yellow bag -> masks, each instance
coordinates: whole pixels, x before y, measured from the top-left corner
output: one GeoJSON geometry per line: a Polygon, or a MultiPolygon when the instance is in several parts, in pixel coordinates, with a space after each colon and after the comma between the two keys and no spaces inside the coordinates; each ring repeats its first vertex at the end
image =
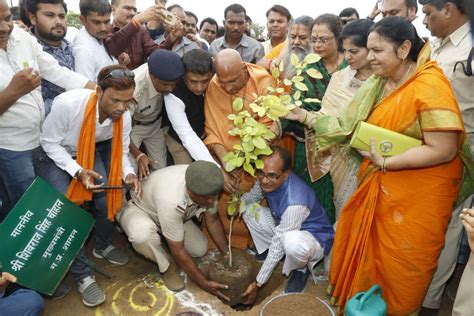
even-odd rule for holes
{"type": "Polygon", "coordinates": [[[365,151],[370,151],[370,144],[371,138],[375,138],[376,144],[376,151],[383,156],[393,156],[404,152],[414,147],[421,146],[423,141],[399,133],[364,122],[359,122],[354,132],[350,142],[350,146],[357,149],[365,151]]]}

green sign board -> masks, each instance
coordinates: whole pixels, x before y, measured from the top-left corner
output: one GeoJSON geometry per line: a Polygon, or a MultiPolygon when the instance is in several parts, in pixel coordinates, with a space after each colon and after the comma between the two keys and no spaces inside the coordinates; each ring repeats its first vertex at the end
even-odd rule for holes
{"type": "Polygon", "coordinates": [[[0,226],[0,241],[2,245],[0,252],[0,262],[3,266],[3,270],[9,272],[17,277],[17,283],[45,294],[52,295],[88,236],[94,223],[94,218],[89,214],[66,198],[42,179],[37,177],[0,226]]]}

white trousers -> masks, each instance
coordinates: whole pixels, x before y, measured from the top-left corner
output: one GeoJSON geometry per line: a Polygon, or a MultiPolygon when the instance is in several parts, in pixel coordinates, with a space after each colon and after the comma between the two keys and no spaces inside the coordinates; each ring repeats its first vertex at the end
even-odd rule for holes
{"type": "MultiPolygon", "coordinates": [[[[157,214],[149,213],[141,209],[131,202],[127,206],[121,213],[117,215],[117,220],[128,237],[128,239],[136,251],[152,261],[156,262],[161,273],[166,272],[170,264],[168,252],[163,248],[162,241],[160,234],[162,230],[158,224],[157,214]]],[[[184,247],[191,257],[203,257],[207,252],[207,238],[199,228],[191,221],[184,222],[184,247]]]]}
{"type": "MultiPolygon", "coordinates": [[[[324,250],[314,236],[309,231],[293,230],[283,233],[281,239],[286,257],[283,266],[283,274],[288,275],[293,269],[300,269],[306,266],[312,269],[316,263],[324,257],[324,250]]],[[[269,208],[265,207],[256,208],[256,212],[260,214],[258,222],[254,216],[249,214],[248,208],[243,214],[243,218],[249,230],[256,247],[258,253],[262,253],[269,248],[275,235],[276,224],[269,208]]]]}
{"type": "Polygon", "coordinates": [[[472,316],[474,313],[474,253],[471,252],[469,260],[466,266],[461,279],[457,293],[453,308],[452,316],[472,316]]]}
{"type": "Polygon", "coordinates": [[[454,210],[445,236],[445,245],[438,259],[438,265],[424,299],[422,306],[427,308],[438,309],[440,308],[443,293],[447,282],[454,271],[456,266],[459,253],[463,230],[463,225],[459,216],[463,208],[467,208],[470,207],[473,196],[470,196],[467,200],[454,210]]]}

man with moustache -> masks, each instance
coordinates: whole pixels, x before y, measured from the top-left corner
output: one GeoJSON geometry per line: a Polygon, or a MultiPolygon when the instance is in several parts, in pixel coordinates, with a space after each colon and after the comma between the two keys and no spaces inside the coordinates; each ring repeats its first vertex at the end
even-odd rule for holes
{"type": "Polygon", "coordinates": [[[289,26],[292,18],[291,14],[287,8],[283,6],[279,5],[274,5],[268,10],[266,14],[267,20],[267,27],[268,35],[269,39],[263,43],[265,54],[269,53],[273,48],[282,43],[286,40],[289,26]]]}
{"type": "Polygon", "coordinates": [[[290,153],[285,149],[279,146],[271,145],[272,154],[261,158],[263,162],[263,169],[257,169],[256,173],[257,181],[251,190],[243,195],[241,199],[241,207],[245,208],[243,218],[250,232],[258,253],[268,253],[255,279],[248,287],[243,296],[247,297],[245,304],[251,304],[255,301],[259,288],[267,283],[280,260],[284,257],[283,273],[289,276],[285,291],[285,293],[303,292],[311,270],[321,259],[331,251],[334,238],[334,231],[324,209],[319,202],[312,188],[308,185],[291,170],[292,161],[290,153]],[[258,220],[249,211],[250,207],[256,209],[260,216],[258,220]],[[267,202],[269,207],[255,206],[256,203],[260,203],[264,198],[267,202]]]}
{"type": "Polygon", "coordinates": [[[256,64],[264,55],[264,49],[261,43],[249,36],[245,34],[246,26],[246,11],[244,7],[239,4],[232,4],[225,9],[224,14],[224,20],[225,34],[224,36],[213,41],[209,49],[209,52],[214,55],[223,50],[229,48],[234,49],[239,52],[241,57],[244,62],[256,64]]]}
{"type": "MultiPolygon", "coordinates": [[[[43,46],[43,50],[51,55],[58,61],[60,65],[72,70],[74,70],[74,58],[71,45],[65,38],[67,30],[67,21],[66,17],[67,9],[66,3],[62,0],[31,0],[27,1],[29,18],[32,24],[30,31],[37,39],[39,43],[43,46]]],[[[51,105],[54,98],[66,90],[43,78],[41,85],[42,96],[45,104],[45,114],[48,115],[51,109],[51,105]]]]}
{"type": "Polygon", "coordinates": [[[98,73],[101,69],[106,66],[117,64],[117,60],[112,56],[108,54],[102,41],[108,35],[111,30],[111,19],[110,19],[112,8],[108,0],[81,0],[79,4],[81,14],[80,19],[84,27],[79,32],[76,36],[73,42],[72,47],[75,63],[75,70],[85,76],[90,80],[96,82],[98,73]]]}
{"type": "Polygon", "coordinates": [[[257,63],[271,72],[272,68],[281,62],[284,64],[284,78],[291,78],[295,73],[295,69],[291,62],[291,55],[294,54],[301,60],[308,54],[310,53],[310,48],[311,28],[313,20],[310,16],[300,16],[292,23],[289,29],[287,41],[280,44],[257,63]]]}

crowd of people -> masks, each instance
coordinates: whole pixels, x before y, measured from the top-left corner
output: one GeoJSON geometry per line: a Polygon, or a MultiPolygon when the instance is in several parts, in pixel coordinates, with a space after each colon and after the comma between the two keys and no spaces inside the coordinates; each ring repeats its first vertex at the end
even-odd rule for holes
{"type": "MultiPolygon", "coordinates": [[[[63,0],[21,0],[17,9],[0,0],[0,223],[38,175],[65,196],[95,215],[93,256],[121,266],[130,262],[127,254],[113,243],[115,226],[120,226],[136,252],[155,262],[167,288],[177,293],[186,287],[180,269],[202,289],[225,300],[230,299],[221,291],[230,285],[213,282],[194,261],[216,246],[223,257],[229,256],[227,234],[232,223],[226,213],[230,197],[241,192],[242,219],[234,221],[235,244],[263,263],[256,277],[243,294],[246,305],[252,305],[282,259],[286,293],[302,292],[317,264],[325,260],[329,276],[328,294],[332,305],[342,314],[348,299],[376,284],[381,286],[389,315],[437,315],[447,283],[459,261],[466,265],[453,308],[453,315],[471,315],[474,311],[474,196],[474,91],[472,33],[467,5],[461,0],[378,0],[365,19],[354,8],[346,8],[337,15],[330,13],[293,17],[288,9],[275,3],[267,12],[267,39],[254,38],[244,6],[232,3],[223,11],[223,27],[212,16],[202,19],[182,6],[161,0],[139,13],[134,0],[80,0],[81,30],[68,39],[67,6],[63,0]],[[252,102],[278,84],[271,74],[275,67],[282,69],[281,79],[293,79],[298,71],[291,59],[302,60],[310,54],[320,55],[319,61],[308,65],[300,81],[307,87],[306,91],[285,91],[302,104],[276,122],[264,116],[258,120],[276,135],[270,144],[271,154],[261,156],[261,164],[253,177],[239,168],[226,172],[226,155],[240,145],[240,138],[227,133],[235,127],[228,117],[234,113],[233,100],[242,98],[242,109],[252,112],[252,102]],[[364,122],[420,140],[423,144],[391,157],[381,155],[373,138],[368,151],[353,150],[348,144],[359,122],[364,122]],[[420,38],[412,21],[422,18],[433,39],[420,38]],[[108,190],[104,187],[124,185],[128,190],[108,190]],[[470,255],[461,255],[470,246],[470,255]]],[[[8,272],[0,273],[0,314],[40,315],[45,302],[35,291],[15,285],[16,277],[8,272]]],[[[70,267],[84,305],[94,307],[107,300],[82,248],[70,267]]],[[[72,287],[61,282],[52,298],[65,297],[72,287]]]]}

